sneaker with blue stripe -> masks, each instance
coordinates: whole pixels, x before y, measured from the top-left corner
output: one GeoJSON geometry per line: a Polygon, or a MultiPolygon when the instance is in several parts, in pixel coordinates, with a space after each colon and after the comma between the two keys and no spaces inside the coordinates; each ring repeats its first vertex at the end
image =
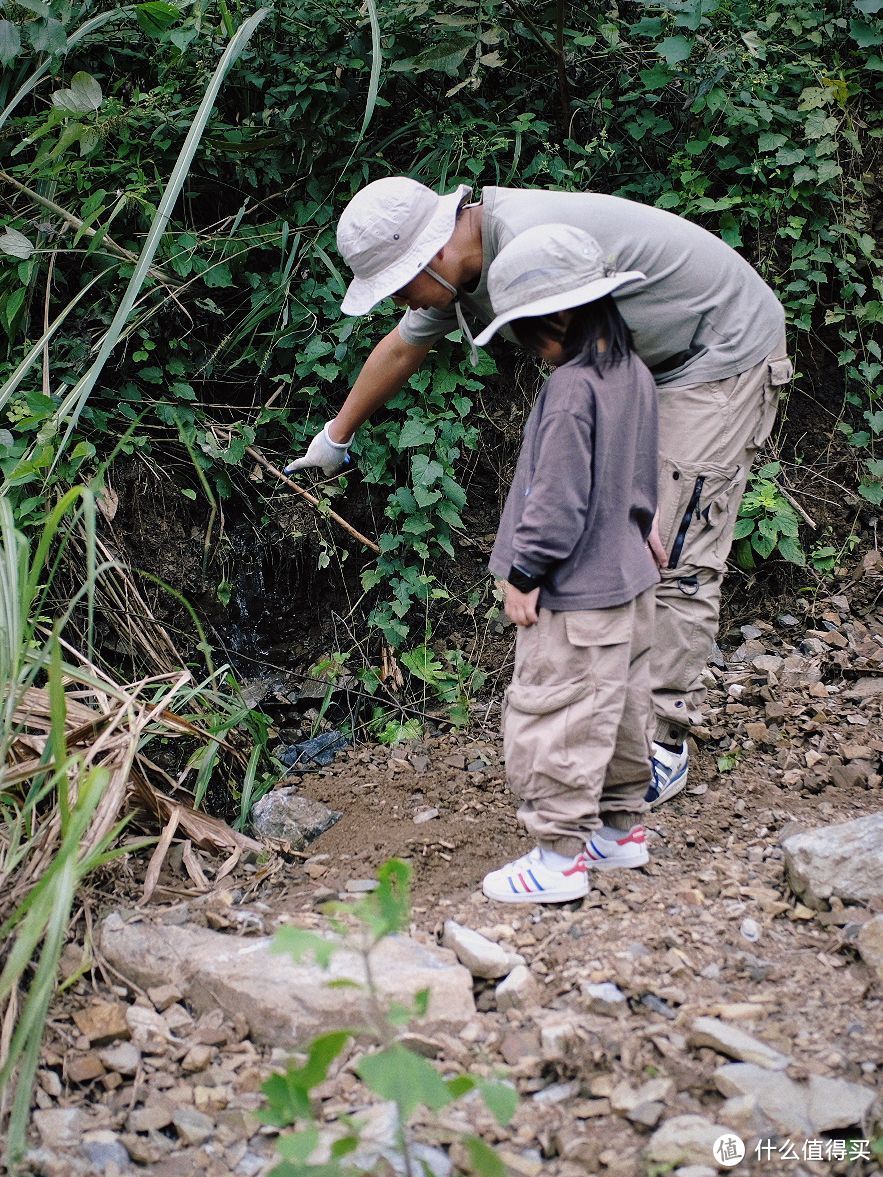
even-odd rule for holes
{"type": "Polygon", "coordinates": [[[686,742],[679,752],[674,752],[654,742],[651,762],[652,780],[644,799],[654,808],[670,800],[686,787],[688,772],[688,754],[686,742]]]}
{"type": "Polygon", "coordinates": [[[489,899],[506,903],[559,903],[572,901],[585,897],[588,893],[587,863],[582,853],[575,855],[570,866],[562,870],[551,869],[544,861],[541,848],[536,847],[526,855],[486,875],[483,881],[483,892],[489,899]]]}

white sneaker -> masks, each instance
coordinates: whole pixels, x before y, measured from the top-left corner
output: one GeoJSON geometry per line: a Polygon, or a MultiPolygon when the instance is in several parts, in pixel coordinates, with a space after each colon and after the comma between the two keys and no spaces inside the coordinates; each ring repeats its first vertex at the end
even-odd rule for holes
{"type": "Polygon", "coordinates": [[[673,752],[654,742],[651,765],[653,779],[644,799],[654,808],[670,800],[684,789],[687,783],[688,769],[688,749],[685,741],[680,752],[673,752]]]}
{"type": "Polygon", "coordinates": [[[490,899],[506,903],[555,903],[568,902],[585,897],[588,893],[587,866],[583,852],[575,856],[570,867],[563,870],[555,870],[546,865],[540,848],[536,847],[530,853],[486,875],[483,881],[483,892],[490,899]]]}
{"type": "Polygon", "coordinates": [[[627,832],[604,826],[590,837],[586,846],[585,857],[590,870],[607,870],[621,868],[636,868],[644,865],[650,860],[646,844],[646,832],[643,824],[636,824],[627,832]]]}

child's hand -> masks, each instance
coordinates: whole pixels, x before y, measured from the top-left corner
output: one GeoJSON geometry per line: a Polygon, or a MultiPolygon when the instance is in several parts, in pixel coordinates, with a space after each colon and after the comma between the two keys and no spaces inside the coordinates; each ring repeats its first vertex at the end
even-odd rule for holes
{"type": "Polygon", "coordinates": [[[537,603],[540,591],[539,586],[528,593],[522,593],[506,581],[504,588],[505,596],[505,614],[515,624],[522,627],[528,627],[535,624],[538,620],[537,603]]]}

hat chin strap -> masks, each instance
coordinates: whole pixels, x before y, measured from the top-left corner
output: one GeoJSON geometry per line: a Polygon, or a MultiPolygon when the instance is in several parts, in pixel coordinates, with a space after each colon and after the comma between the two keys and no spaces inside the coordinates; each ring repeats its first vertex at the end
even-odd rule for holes
{"type": "Polygon", "coordinates": [[[478,355],[473,336],[467,324],[463,313],[458,290],[444,278],[429,266],[425,266],[424,271],[446,289],[454,295],[454,307],[458,323],[464,338],[469,345],[471,363],[474,367],[478,365],[478,355]]]}

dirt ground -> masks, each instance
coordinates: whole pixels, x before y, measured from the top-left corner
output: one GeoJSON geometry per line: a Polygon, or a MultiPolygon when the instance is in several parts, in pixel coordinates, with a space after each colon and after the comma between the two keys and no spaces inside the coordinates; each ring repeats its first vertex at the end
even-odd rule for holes
{"type": "MultiPolygon", "coordinates": [[[[597,876],[586,900],[560,907],[493,905],[479,891],[483,873],[529,848],[506,790],[499,734],[499,697],[481,700],[467,732],[428,729],[422,741],[393,748],[364,743],[343,753],[327,768],[291,777],[302,793],[343,813],[340,820],[304,852],[243,869],[205,897],[189,895],[186,877],[167,873],[148,916],[183,906],[195,921],[238,935],[272,930],[282,922],[314,924],[322,901],[339,896],[395,855],[413,867],[413,931],[436,939],[451,918],[522,955],[540,988],[523,1008],[499,1010],[493,981],[474,981],[478,1014],[457,1037],[440,1035],[433,1046],[439,1066],[510,1076],[522,1097],[515,1118],[502,1130],[487,1117],[479,1124],[486,1139],[498,1147],[511,1177],[658,1177],[672,1169],[646,1160],[651,1132],[671,1116],[696,1114],[716,1123],[724,1100],[711,1076],[726,1058],[689,1042],[689,1027],[698,1015],[719,1016],[791,1057],[790,1076],[846,1079],[879,1091],[883,1054],[883,995],[856,949],[856,936],[873,910],[834,902],[830,911],[812,911],[796,898],[785,879],[783,835],[878,812],[883,762],[883,694],[875,686],[883,672],[883,564],[874,552],[830,596],[806,601],[798,616],[783,613],[730,625],[709,675],[707,724],[696,732],[687,791],[647,817],[651,863],[641,870],[597,876]],[[593,1013],[582,986],[612,981],[627,999],[622,1016],[593,1013]],[[658,1080],[653,1099],[630,1111],[628,1094],[658,1080]],[[549,1019],[565,1025],[563,1047],[550,1047],[549,1019]]],[[[134,1170],[165,1177],[189,1173],[258,1175],[272,1166],[275,1134],[247,1117],[262,1102],[258,1087],[284,1054],[251,1047],[241,1027],[216,1034],[179,1005],[181,1049],[148,1059],[134,1078],[104,1070],[92,1079],[72,1080],[70,1061],[89,1047],[70,1025],[73,1014],[100,995],[131,1001],[131,987],[101,972],[77,982],[57,1003],[41,1071],[38,1108],[82,1108],[90,1125],[117,1135],[134,1170]],[[159,1113],[147,1135],[142,1123],[170,1096],[211,1113],[203,1139],[159,1113]]],[[[736,1174],[876,1174],[880,1162],[805,1158],[807,1141],[794,1139],[794,1153],[747,1154],[736,1174]]],[[[78,1168],[45,1140],[31,1171],[63,1177],[84,1172],[118,1172],[111,1166],[78,1168]]],[[[764,1137],[754,1112],[729,1104],[724,1125],[748,1138],[764,1137]]],[[[331,1116],[353,1095],[353,1075],[343,1073],[342,1086],[322,1092],[331,1116]]],[[[834,1149],[844,1137],[880,1138],[873,1117],[845,1132],[824,1134],[834,1149]]],[[[417,1134],[437,1146],[452,1141],[450,1125],[426,1122],[417,1134]]],[[[146,864],[129,862],[133,903],[146,864]]]]}

